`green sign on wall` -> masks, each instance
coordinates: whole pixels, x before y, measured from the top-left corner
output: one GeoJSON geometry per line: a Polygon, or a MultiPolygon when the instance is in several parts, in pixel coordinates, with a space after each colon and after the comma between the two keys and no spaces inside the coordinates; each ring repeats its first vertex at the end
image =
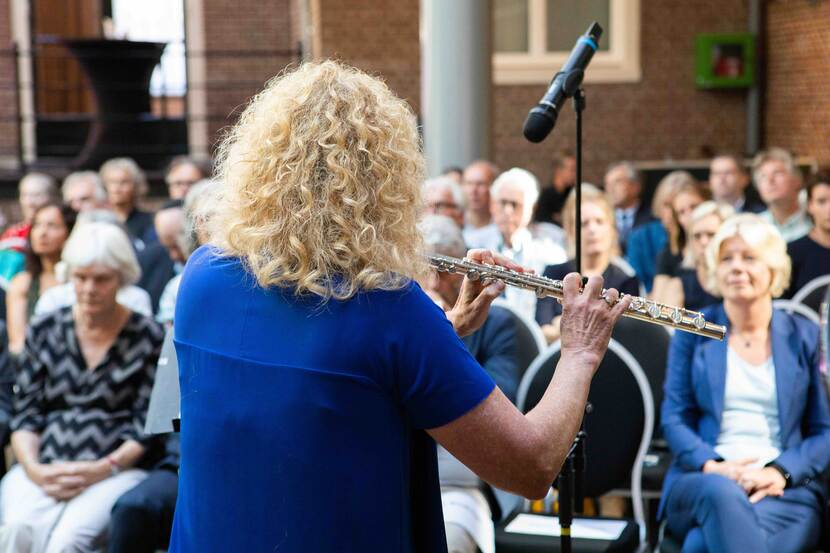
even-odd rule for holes
{"type": "Polygon", "coordinates": [[[752,85],[754,81],[756,60],[755,51],[755,38],[753,33],[724,33],[716,34],[706,33],[698,34],[696,38],[695,59],[696,81],[697,86],[701,88],[733,88],[748,87],[752,85]]]}

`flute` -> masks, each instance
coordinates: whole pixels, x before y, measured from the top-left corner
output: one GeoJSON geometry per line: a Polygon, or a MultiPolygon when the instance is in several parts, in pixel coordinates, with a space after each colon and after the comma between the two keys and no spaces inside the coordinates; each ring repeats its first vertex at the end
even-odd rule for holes
{"type": "MultiPolygon", "coordinates": [[[[564,297],[562,281],[550,279],[545,277],[517,272],[500,266],[476,263],[469,260],[434,254],[428,256],[431,265],[438,271],[463,274],[471,280],[500,281],[508,285],[535,292],[537,298],[552,297],[560,300],[564,297]]],[[[676,329],[723,341],[727,327],[706,321],[704,315],[698,312],[665,305],[639,297],[633,297],[630,305],[622,315],[650,323],[665,325],[676,329]]]]}

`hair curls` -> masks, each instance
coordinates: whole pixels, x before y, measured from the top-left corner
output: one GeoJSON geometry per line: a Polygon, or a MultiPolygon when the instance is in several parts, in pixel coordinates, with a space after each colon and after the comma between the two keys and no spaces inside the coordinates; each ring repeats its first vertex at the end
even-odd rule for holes
{"type": "Polygon", "coordinates": [[[211,226],[212,241],[227,254],[242,258],[260,286],[292,287],[297,294],[312,293],[325,299],[348,299],[361,290],[398,289],[427,272],[422,240],[417,228],[417,215],[420,211],[424,161],[413,112],[405,102],[394,95],[384,83],[356,69],[331,61],[307,63],[268,82],[264,90],[254,97],[223,142],[218,151],[219,179],[223,184],[219,197],[220,206],[211,226]]]}

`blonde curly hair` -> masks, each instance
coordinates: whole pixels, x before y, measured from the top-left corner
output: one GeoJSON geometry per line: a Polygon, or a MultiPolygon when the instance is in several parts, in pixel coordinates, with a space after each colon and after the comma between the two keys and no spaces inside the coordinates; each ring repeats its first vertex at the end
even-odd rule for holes
{"type": "Polygon", "coordinates": [[[268,82],[263,91],[253,98],[218,150],[219,179],[223,184],[211,230],[212,242],[228,255],[241,257],[261,287],[277,286],[293,288],[296,294],[313,293],[325,299],[348,299],[361,290],[398,289],[427,273],[422,240],[417,228],[417,217],[422,207],[421,186],[425,167],[415,117],[408,104],[394,95],[382,81],[335,61],[307,63],[268,82]]]}

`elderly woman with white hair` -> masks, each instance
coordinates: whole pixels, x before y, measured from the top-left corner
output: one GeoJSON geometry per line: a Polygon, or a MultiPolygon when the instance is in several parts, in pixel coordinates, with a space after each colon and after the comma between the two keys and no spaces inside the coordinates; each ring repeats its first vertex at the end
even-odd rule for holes
{"type": "Polygon", "coordinates": [[[145,452],[143,428],[157,359],[163,336],[160,327],[149,318],[130,311],[116,302],[116,293],[124,284],[134,282],[141,273],[125,232],[110,224],[90,223],[77,228],[64,248],[63,256],[76,292],[76,303],[32,322],[20,360],[13,406],[11,445],[18,463],[0,482],[0,551],[28,552],[99,551],[103,543],[112,506],[118,497],[146,477],[138,467],[145,452]]]}
{"type": "Polygon", "coordinates": [[[818,327],[808,320],[774,309],[772,300],[786,288],[790,275],[790,261],[780,232],[755,214],[740,214],[725,221],[706,248],[707,286],[722,297],[724,302],[703,310],[707,320],[728,326],[727,339],[721,342],[686,333],[675,333],[671,345],[662,414],[662,429],[675,458],[665,478],[659,516],[666,519],[668,534],[683,542],[683,551],[743,552],[748,551],[798,552],[811,550],[818,541],[828,494],[821,477],[830,462],[830,409],[819,367],[818,327]]]}
{"type": "Polygon", "coordinates": [[[109,159],[100,168],[99,173],[105,188],[108,202],[128,231],[138,251],[143,250],[144,246],[158,240],[154,226],[153,214],[139,209],[139,202],[147,194],[148,186],[145,174],[134,160],[126,157],[109,159]]]}

